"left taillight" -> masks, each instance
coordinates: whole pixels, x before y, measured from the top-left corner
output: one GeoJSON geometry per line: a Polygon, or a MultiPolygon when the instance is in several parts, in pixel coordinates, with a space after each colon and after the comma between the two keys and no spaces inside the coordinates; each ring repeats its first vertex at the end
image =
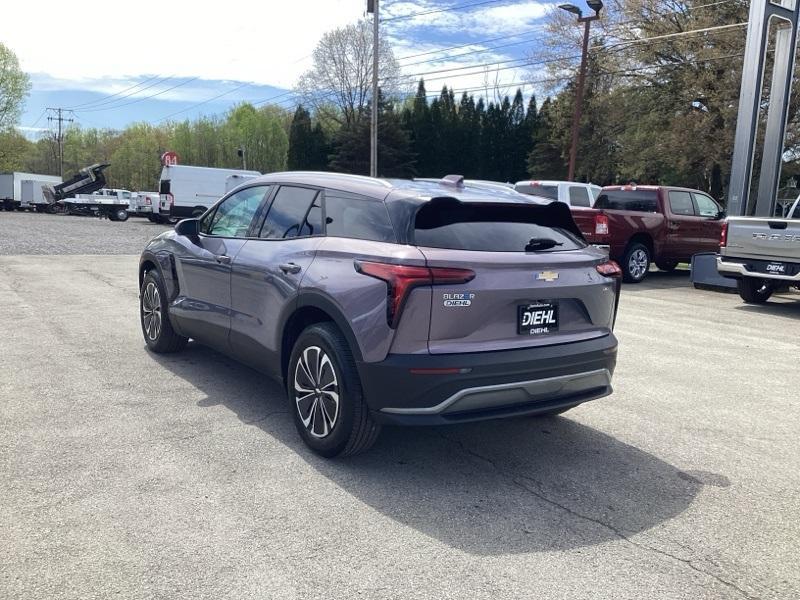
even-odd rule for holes
{"type": "Polygon", "coordinates": [[[391,328],[396,328],[405,303],[411,291],[416,287],[428,285],[447,285],[464,284],[474,279],[475,275],[474,271],[468,269],[437,267],[427,267],[365,261],[354,261],[356,271],[363,274],[387,282],[387,322],[391,328]]]}
{"type": "Polygon", "coordinates": [[[622,275],[622,271],[619,265],[613,260],[609,260],[596,266],[596,270],[602,275],[607,276],[605,277],[620,278],[622,275]]]}
{"type": "Polygon", "coordinates": [[[720,247],[727,247],[728,227],[728,221],[723,221],[720,236],[720,247]]]}

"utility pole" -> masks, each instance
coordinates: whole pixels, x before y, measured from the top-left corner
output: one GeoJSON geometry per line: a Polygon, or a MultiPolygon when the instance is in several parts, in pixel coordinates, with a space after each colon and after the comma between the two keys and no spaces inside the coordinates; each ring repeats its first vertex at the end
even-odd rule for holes
{"type": "Polygon", "coordinates": [[[580,67],[576,89],[576,94],[571,134],[571,142],[569,160],[568,181],[574,181],[575,169],[577,154],[577,149],[584,92],[584,87],[588,57],[588,47],[591,22],[600,18],[599,13],[604,3],[600,0],[587,0],[587,5],[596,12],[593,16],[584,17],[580,8],[570,4],[558,5],[561,9],[578,16],[578,23],[584,23],[584,32],[580,67]]]}
{"type": "Polygon", "coordinates": [[[367,0],[367,13],[373,13],[373,54],[372,87],[371,122],[370,133],[370,177],[377,177],[378,173],[377,165],[378,163],[378,102],[379,90],[378,86],[379,54],[379,0],[367,0]]]}
{"type": "Polygon", "coordinates": [[[63,122],[71,123],[75,120],[72,118],[65,118],[63,115],[65,112],[69,114],[74,114],[72,111],[61,108],[52,108],[48,107],[47,110],[56,115],[51,114],[47,117],[49,122],[56,121],[58,124],[57,142],[59,151],[59,173],[63,181],[64,174],[63,161],[63,122]]]}
{"type": "Polygon", "coordinates": [[[246,156],[246,151],[244,146],[243,145],[239,147],[237,151],[238,155],[242,160],[242,168],[243,170],[247,170],[246,156]]]}

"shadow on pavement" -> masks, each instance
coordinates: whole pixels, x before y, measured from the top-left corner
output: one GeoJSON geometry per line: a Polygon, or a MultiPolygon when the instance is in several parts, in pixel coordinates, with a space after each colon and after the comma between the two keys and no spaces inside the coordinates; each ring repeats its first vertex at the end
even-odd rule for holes
{"type": "Polygon", "coordinates": [[[747,304],[743,302],[734,308],[745,313],[751,313],[768,315],[793,320],[800,319],[800,293],[794,292],[789,292],[773,296],[766,304],[747,304]]]}
{"type": "Polygon", "coordinates": [[[667,272],[661,271],[653,267],[648,273],[645,279],[639,283],[623,283],[622,290],[623,294],[649,291],[661,289],[680,288],[691,288],[690,273],[689,269],[683,269],[679,268],[671,272],[667,272]]]}
{"type": "Polygon", "coordinates": [[[686,510],[705,483],[702,478],[683,472],[654,456],[567,417],[491,421],[474,424],[429,428],[385,428],[375,447],[362,456],[326,461],[307,450],[297,434],[283,390],[274,381],[213,351],[193,343],[181,354],[154,357],[161,365],[207,394],[197,405],[203,407],[223,405],[235,413],[244,424],[257,426],[299,455],[318,472],[379,513],[459,550],[477,555],[494,555],[578,548],[620,538],[655,527],[686,510]]]}

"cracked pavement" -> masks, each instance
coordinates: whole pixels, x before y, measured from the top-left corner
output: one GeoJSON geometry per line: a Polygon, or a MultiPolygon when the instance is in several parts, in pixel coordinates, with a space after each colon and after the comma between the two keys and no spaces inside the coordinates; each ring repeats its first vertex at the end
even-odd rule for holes
{"type": "MultiPolygon", "coordinates": [[[[39,223],[53,247],[65,249],[74,235],[97,235],[98,222],[73,217],[66,233],[59,229],[65,217],[0,213],[0,316],[3,334],[0,338],[0,598],[341,598],[786,599],[800,597],[799,415],[792,368],[798,357],[800,294],[782,295],[765,307],[744,307],[738,296],[691,289],[686,273],[653,273],[645,284],[624,287],[617,329],[621,347],[614,395],[550,419],[522,419],[436,428],[386,429],[369,454],[330,462],[308,453],[297,436],[281,388],[261,375],[193,343],[181,354],[160,358],[145,351],[137,319],[136,255],[112,255],[115,237],[93,241],[99,254],[27,255],[31,224],[39,223]]],[[[160,230],[145,222],[111,223],[131,244],[160,230]]]]}

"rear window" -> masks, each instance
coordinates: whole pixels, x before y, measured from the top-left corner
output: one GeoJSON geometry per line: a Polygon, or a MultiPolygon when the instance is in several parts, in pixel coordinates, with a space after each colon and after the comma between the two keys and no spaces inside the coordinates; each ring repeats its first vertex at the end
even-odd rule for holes
{"type": "Polygon", "coordinates": [[[657,190],[612,190],[601,192],[593,208],[604,209],[624,210],[642,212],[657,212],[657,190]]]}
{"type": "Polygon", "coordinates": [[[558,186],[554,185],[530,184],[518,184],[514,187],[516,191],[524,194],[537,196],[553,200],[558,200],[558,186]]]}
{"type": "Polygon", "coordinates": [[[589,194],[589,190],[587,188],[579,186],[569,186],[569,198],[571,206],[589,207],[591,206],[589,194]]]}
{"type": "Polygon", "coordinates": [[[424,206],[418,211],[415,221],[414,243],[418,246],[459,250],[505,252],[523,252],[531,240],[553,240],[557,245],[544,251],[559,251],[580,249],[587,245],[582,240],[568,230],[548,222],[549,217],[538,207],[522,205],[518,206],[464,205],[459,203],[450,205],[432,204],[424,206]]]}
{"type": "Polygon", "coordinates": [[[162,194],[170,194],[171,184],[171,180],[161,180],[160,183],[159,193],[162,194]]]}

